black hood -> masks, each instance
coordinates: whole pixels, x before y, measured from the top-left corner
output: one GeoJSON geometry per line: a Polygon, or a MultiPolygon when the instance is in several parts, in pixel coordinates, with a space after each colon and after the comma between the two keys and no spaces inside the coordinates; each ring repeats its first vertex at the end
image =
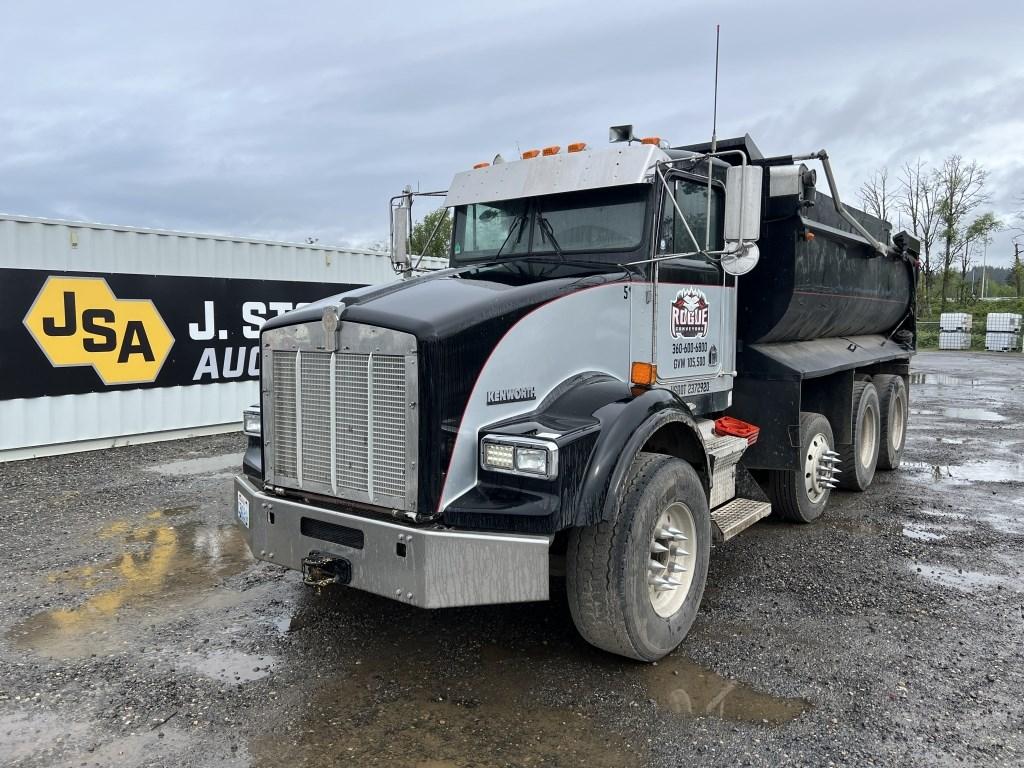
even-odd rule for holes
{"type": "Polygon", "coordinates": [[[519,319],[523,312],[554,299],[594,285],[624,279],[626,274],[618,271],[595,273],[594,268],[547,263],[541,264],[516,261],[498,264],[446,270],[433,274],[380,286],[368,286],[332,296],[267,321],[262,330],[300,323],[319,321],[325,307],[338,306],[341,320],[387,328],[413,334],[423,343],[453,336],[471,327],[502,317],[519,319]]]}

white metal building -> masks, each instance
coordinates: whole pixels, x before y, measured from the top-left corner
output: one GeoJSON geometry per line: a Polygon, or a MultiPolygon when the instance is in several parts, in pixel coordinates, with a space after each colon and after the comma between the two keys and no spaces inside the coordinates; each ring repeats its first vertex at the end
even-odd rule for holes
{"type": "MultiPolygon", "coordinates": [[[[0,391],[0,461],[227,431],[238,427],[242,408],[258,400],[258,383],[252,376],[259,316],[277,303],[279,312],[290,303],[260,300],[262,290],[321,297],[343,290],[344,286],[383,283],[397,279],[386,254],[372,251],[35,218],[0,214],[0,326],[6,341],[0,348],[0,377],[18,384],[0,391]],[[105,353],[113,366],[118,353],[148,358],[133,338],[123,339],[125,325],[139,308],[157,308],[157,325],[173,337],[154,362],[135,383],[119,374],[113,380],[98,361],[105,353]],[[217,363],[182,359],[197,338],[227,347],[222,377],[217,363]],[[194,317],[186,333],[168,319],[188,303],[194,317]],[[226,309],[204,295],[229,296],[238,284],[247,292],[226,309]],[[186,372],[196,369],[195,382],[177,377],[169,387],[161,383],[174,365],[186,372]],[[229,310],[235,324],[215,332],[210,320],[216,312],[227,317],[229,310]],[[98,291],[109,297],[90,310],[84,306],[98,291]],[[67,346],[89,332],[73,351],[67,346]],[[130,318],[124,321],[114,315],[121,309],[130,318]],[[237,321],[238,306],[246,323],[237,321]]],[[[447,265],[441,259],[427,259],[422,267],[433,270],[447,265]]],[[[212,358],[224,352],[209,347],[202,352],[212,358]]]]}

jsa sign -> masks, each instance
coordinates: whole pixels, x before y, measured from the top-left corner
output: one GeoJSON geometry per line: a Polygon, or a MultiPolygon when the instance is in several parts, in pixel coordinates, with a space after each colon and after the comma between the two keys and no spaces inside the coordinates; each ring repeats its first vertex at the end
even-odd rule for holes
{"type": "Polygon", "coordinates": [[[117,300],[104,278],[51,277],[47,279],[24,320],[25,325],[53,366],[91,366],[105,385],[154,382],[175,340],[151,300],[117,300]]]}
{"type": "Polygon", "coordinates": [[[307,303],[354,288],[357,284],[328,284],[219,278],[110,274],[51,273],[37,270],[0,269],[0,367],[8,374],[0,378],[0,399],[70,394],[126,388],[176,386],[251,379],[259,377],[259,329],[267,319],[307,303]]]}

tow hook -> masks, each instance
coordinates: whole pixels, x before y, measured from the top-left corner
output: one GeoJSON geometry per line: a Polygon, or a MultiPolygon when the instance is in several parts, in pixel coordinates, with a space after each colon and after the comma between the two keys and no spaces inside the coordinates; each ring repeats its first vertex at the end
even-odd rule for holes
{"type": "Polygon", "coordinates": [[[320,589],[333,584],[348,585],[351,580],[351,565],[348,560],[325,553],[312,551],[302,561],[302,572],[304,584],[320,589]]]}

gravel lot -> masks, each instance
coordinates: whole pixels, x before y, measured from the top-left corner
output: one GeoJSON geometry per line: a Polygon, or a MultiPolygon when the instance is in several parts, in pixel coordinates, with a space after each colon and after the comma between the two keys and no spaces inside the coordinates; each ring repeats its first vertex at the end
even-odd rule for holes
{"type": "Polygon", "coordinates": [[[574,633],[564,598],[547,603],[428,612],[354,592],[307,590],[296,575],[251,559],[231,523],[230,482],[243,445],[239,434],[0,465],[0,504],[4,533],[0,569],[0,762],[10,765],[325,766],[441,766],[1022,765],[1024,754],[1024,357],[977,353],[921,353],[915,360],[909,441],[903,470],[880,474],[867,494],[836,494],[824,519],[804,528],[765,521],[714,551],[703,610],[690,637],[677,652],[654,667],[628,662],[590,649],[574,633]]]}

